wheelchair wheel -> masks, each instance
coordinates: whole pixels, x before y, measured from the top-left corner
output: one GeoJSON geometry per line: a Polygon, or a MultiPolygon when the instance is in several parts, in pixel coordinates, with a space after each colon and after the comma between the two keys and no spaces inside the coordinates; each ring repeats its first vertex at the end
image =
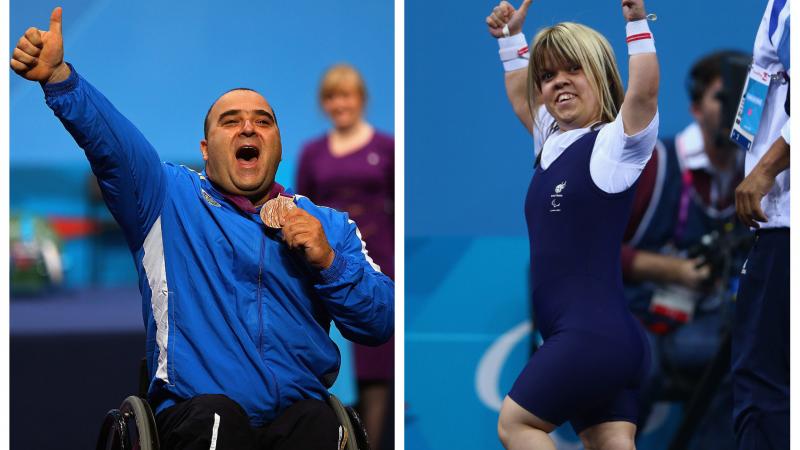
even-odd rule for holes
{"type": "Polygon", "coordinates": [[[113,409],[108,412],[101,428],[96,447],[97,450],[159,450],[159,444],[154,417],[148,404],[140,398],[135,396],[130,396],[124,400],[119,409],[113,409]]]}
{"type": "Polygon", "coordinates": [[[369,444],[365,430],[358,416],[352,408],[347,408],[340,402],[338,398],[331,394],[328,398],[327,402],[334,412],[343,429],[344,434],[343,445],[339,450],[370,450],[369,444]],[[351,419],[351,415],[356,419],[355,424],[351,419]]]}
{"type": "Polygon", "coordinates": [[[355,439],[358,450],[370,450],[370,446],[366,429],[360,417],[353,407],[345,407],[345,408],[352,426],[352,434],[355,439]]]}
{"type": "Polygon", "coordinates": [[[122,415],[118,409],[112,409],[107,414],[103,422],[97,441],[96,450],[122,450],[122,446],[125,439],[125,424],[122,415]]]}
{"type": "Polygon", "coordinates": [[[130,396],[124,400],[120,408],[120,411],[127,424],[128,435],[130,436],[131,447],[125,447],[134,450],[159,450],[159,444],[154,415],[148,403],[142,399],[136,396],[130,396]]]}

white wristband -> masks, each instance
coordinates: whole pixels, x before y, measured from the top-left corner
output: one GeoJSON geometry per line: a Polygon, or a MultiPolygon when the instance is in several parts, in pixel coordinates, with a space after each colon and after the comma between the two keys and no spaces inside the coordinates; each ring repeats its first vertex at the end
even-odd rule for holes
{"type": "Polygon", "coordinates": [[[640,20],[628,22],[626,26],[626,41],[628,45],[628,54],[632,55],[644,53],[655,53],[656,51],[652,34],[650,31],[647,19],[642,19],[640,20]]]}
{"type": "Polygon", "coordinates": [[[500,58],[503,63],[504,68],[506,72],[527,68],[529,58],[528,45],[525,37],[523,33],[518,33],[509,37],[498,38],[499,52],[500,58]]]}

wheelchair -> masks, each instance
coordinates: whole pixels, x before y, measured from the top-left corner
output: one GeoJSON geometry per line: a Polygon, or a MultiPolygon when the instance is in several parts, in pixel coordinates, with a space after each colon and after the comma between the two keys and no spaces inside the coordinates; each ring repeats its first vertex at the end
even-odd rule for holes
{"type": "Polygon", "coordinates": [[[123,402],[119,409],[113,409],[108,412],[102,424],[97,443],[96,450],[159,450],[159,444],[154,415],[148,403],[138,396],[129,396],[123,402]]]}
{"type": "MultiPolygon", "coordinates": [[[[147,384],[148,377],[145,360],[142,360],[142,365],[140,369],[140,378],[139,395],[130,396],[126,398],[118,409],[112,409],[107,413],[101,426],[96,446],[96,450],[159,450],[160,446],[154,415],[150,406],[146,400],[147,384]]],[[[343,437],[341,446],[339,450],[371,450],[366,430],[357,412],[351,407],[343,405],[338,398],[331,393],[327,400],[328,405],[332,408],[343,430],[343,437]]]]}

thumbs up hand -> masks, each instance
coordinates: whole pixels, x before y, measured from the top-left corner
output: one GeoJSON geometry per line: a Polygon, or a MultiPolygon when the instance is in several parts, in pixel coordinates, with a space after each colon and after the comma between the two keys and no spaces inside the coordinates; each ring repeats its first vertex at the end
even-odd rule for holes
{"type": "Polygon", "coordinates": [[[503,0],[497,6],[493,8],[492,13],[485,19],[488,26],[489,32],[493,37],[498,38],[503,37],[503,29],[506,24],[509,30],[509,35],[513,35],[521,32],[523,24],[532,0],[523,0],[518,10],[516,9],[507,1],[503,0]]]}
{"type": "Polygon", "coordinates": [[[62,81],[69,76],[69,68],[63,61],[64,54],[62,32],[62,8],[56,7],[51,14],[49,31],[44,31],[33,27],[29,28],[19,40],[16,47],[13,51],[10,66],[16,73],[26,79],[43,83],[50,83],[62,81]]]}

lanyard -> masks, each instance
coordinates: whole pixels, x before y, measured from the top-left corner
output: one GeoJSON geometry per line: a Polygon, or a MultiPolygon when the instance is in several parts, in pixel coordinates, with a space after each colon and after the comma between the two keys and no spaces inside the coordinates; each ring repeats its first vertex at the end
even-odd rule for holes
{"type": "Polygon", "coordinates": [[[682,184],[681,195],[679,205],[679,212],[674,235],[674,242],[680,242],[684,236],[687,223],[688,223],[688,217],[690,201],[690,192],[692,188],[693,178],[691,170],[685,169],[682,174],[682,184]]]}
{"type": "MultiPolygon", "coordinates": [[[[695,199],[702,208],[705,214],[715,220],[726,218],[731,216],[735,209],[735,204],[721,210],[714,205],[706,205],[694,188],[693,183],[693,175],[691,170],[685,169],[682,173],[682,186],[679,204],[678,220],[677,220],[673,239],[675,243],[680,242],[685,235],[688,219],[691,201],[693,196],[697,198],[695,199]]],[[[713,189],[713,182],[709,189],[713,189]]]]}

